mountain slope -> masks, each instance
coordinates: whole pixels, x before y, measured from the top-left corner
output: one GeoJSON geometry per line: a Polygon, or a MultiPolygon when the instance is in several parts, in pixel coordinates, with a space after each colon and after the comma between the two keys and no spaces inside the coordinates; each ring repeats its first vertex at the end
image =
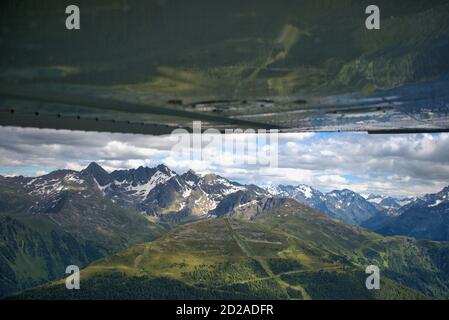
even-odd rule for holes
{"type": "Polygon", "coordinates": [[[406,205],[399,210],[401,215],[380,221],[367,221],[366,227],[381,234],[388,235],[403,235],[421,239],[429,239],[439,241],[449,241],[449,186],[437,193],[433,194],[429,194],[414,201],[406,205]]]}
{"type": "Polygon", "coordinates": [[[100,258],[112,251],[94,242],[82,239],[63,230],[51,220],[34,217],[21,217],[9,216],[0,214],[0,297],[58,278],[64,275],[65,268],[70,265],[84,266],[91,262],[100,258]]]}
{"type": "Polygon", "coordinates": [[[266,189],[271,195],[276,196],[285,197],[289,197],[294,199],[301,203],[305,204],[322,211],[323,212],[329,212],[325,202],[326,198],[323,193],[307,185],[302,184],[297,186],[285,185],[280,185],[276,187],[270,187],[266,189]]]}
{"type": "MultiPolygon", "coordinates": [[[[261,291],[249,289],[245,279],[242,291],[231,290],[216,287],[194,291],[198,294],[231,297],[233,293],[243,297],[315,297],[307,292],[315,290],[308,280],[297,275],[283,274],[288,281],[276,273],[286,265],[297,266],[311,263],[305,272],[312,279],[317,276],[344,279],[352,283],[363,276],[363,267],[373,259],[383,267],[394,288],[394,281],[432,297],[443,297],[447,291],[445,272],[445,245],[410,240],[382,238],[353,226],[361,224],[386,235],[402,234],[423,238],[447,240],[447,219],[448,189],[415,200],[396,211],[403,214],[397,217],[388,215],[377,206],[350,190],[337,190],[324,194],[308,186],[281,186],[266,190],[253,185],[242,185],[214,174],[199,175],[192,171],[179,175],[162,164],[153,168],[141,168],[108,172],[96,163],[91,163],[87,168],[79,172],[71,170],[59,170],[37,178],[15,177],[0,177],[0,217],[2,224],[0,243],[1,296],[63,276],[67,264],[83,266],[95,260],[128,247],[133,244],[151,240],[166,232],[166,225],[173,226],[199,220],[206,221],[176,229],[171,235],[184,228],[193,234],[209,225],[223,239],[231,237],[231,243],[215,244],[216,248],[209,252],[207,248],[214,235],[205,230],[201,230],[198,242],[205,246],[205,255],[211,257],[223,251],[223,247],[234,243],[244,255],[233,260],[234,253],[220,254],[220,263],[211,265],[203,257],[191,256],[192,261],[200,261],[209,268],[225,268],[224,277],[233,269],[260,280],[261,291]],[[334,272],[334,268],[353,269],[357,277],[334,272]],[[278,255],[291,249],[296,253],[292,256],[278,255]],[[241,225],[247,227],[242,234],[234,232],[241,225]],[[309,286],[307,290],[297,283],[299,278],[309,286]],[[227,229],[220,231],[218,225],[223,224],[227,229]],[[328,216],[353,225],[348,226],[328,216]],[[218,218],[218,222],[211,222],[209,218],[218,218]],[[279,252],[270,246],[280,246],[279,252]],[[243,272],[239,269],[241,264],[245,265],[243,272]],[[265,237],[278,239],[273,242],[265,237]],[[268,288],[277,288],[275,293],[268,288]],[[257,237],[249,241],[244,238],[257,237]]],[[[190,265],[190,257],[179,262],[176,256],[161,258],[161,274],[154,264],[151,270],[131,275],[150,277],[159,285],[167,279],[180,288],[196,290],[197,281],[182,276],[183,268],[200,268],[199,274],[204,277],[205,269],[196,264],[190,265]],[[178,276],[165,274],[167,259],[173,262],[178,276]]],[[[186,252],[173,251],[174,255],[189,256],[188,243],[184,244],[180,244],[186,252]]],[[[106,285],[106,278],[99,283],[106,285]]],[[[323,297],[319,291],[316,297],[323,297]]]]}
{"type": "Polygon", "coordinates": [[[325,194],[307,185],[289,186],[280,185],[280,186],[267,188],[267,191],[274,196],[289,197],[294,199],[303,204],[310,206],[344,222],[350,224],[359,225],[370,219],[377,219],[386,214],[384,208],[371,203],[360,195],[350,190],[335,190],[325,194]]]}
{"type": "Polygon", "coordinates": [[[397,215],[397,211],[403,206],[407,204],[409,200],[405,199],[399,200],[392,197],[385,196],[373,194],[371,194],[365,199],[377,207],[381,210],[383,210],[389,215],[393,215],[391,216],[397,215]]]}
{"type": "MultiPolygon", "coordinates": [[[[247,190],[247,187],[214,174],[208,174],[201,177],[191,170],[183,174],[179,175],[164,165],[160,165],[154,168],[142,167],[129,170],[118,170],[108,173],[95,163],[91,163],[81,174],[91,174],[105,197],[110,199],[115,203],[126,208],[130,208],[173,224],[207,217],[217,206],[223,198],[235,192],[247,190]]],[[[249,187],[253,189],[257,187],[249,187]]]]}
{"type": "Polygon", "coordinates": [[[25,292],[15,298],[31,299],[128,298],[223,299],[235,298],[252,299],[257,298],[280,299],[421,299],[426,296],[444,298],[449,296],[449,271],[447,263],[449,255],[449,245],[401,238],[385,238],[365,231],[357,227],[345,225],[293,200],[286,199],[271,210],[257,215],[252,222],[239,219],[218,218],[180,226],[154,241],[134,246],[122,252],[95,262],[81,272],[81,290],[70,291],[65,289],[63,281],[58,281],[25,292]],[[365,266],[376,263],[381,269],[381,290],[371,291],[365,289],[365,266]]]}
{"type": "MultiPolygon", "coordinates": [[[[1,296],[63,276],[67,265],[75,264],[81,267],[97,259],[127,247],[133,243],[151,240],[164,232],[166,223],[174,225],[194,220],[207,218],[223,199],[237,192],[247,192],[253,195],[262,190],[254,186],[243,186],[216,175],[198,176],[192,170],[180,176],[164,165],[160,165],[154,168],[140,168],[128,170],[119,170],[109,173],[96,163],[91,163],[88,167],[79,172],[71,170],[58,170],[36,178],[16,177],[0,177],[0,217],[3,223],[1,236],[0,267],[4,272],[1,278],[1,296]],[[75,250],[68,251],[69,246],[75,250]],[[155,225],[154,221],[162,222],[155,225]],[[32,272],[26,269],[34,268],[32,272]]],[[[222,210],[221,214],[229,214],[222,210]]]]}
{"type": "Polygon", "coordinates": [[[364,199],[362,196],[350,190],[335,190],[326,194],[326,198],[325,202],[328,209],[327,211],[329,215],[342,221],[350,224],[359,225],[365,221],[372,218],[381,216],[385,214],[383,211],[364,199]]]}
{"type": "Polygon", "coordinates": [[[147,218],[136,212],[116,205],[110,200],[104,197],[91,176],[83,175],[75,171],[61,170],[36,178],[13,177],[15,178],[0,178],[0,269],[4,271],[0,279],[1,296],[63,276],[68,265],[74,264],[82,267],[94,260],[122,249],[134,243],[151,240],[163,232],[164,228],[151,222],[147,218]]]}

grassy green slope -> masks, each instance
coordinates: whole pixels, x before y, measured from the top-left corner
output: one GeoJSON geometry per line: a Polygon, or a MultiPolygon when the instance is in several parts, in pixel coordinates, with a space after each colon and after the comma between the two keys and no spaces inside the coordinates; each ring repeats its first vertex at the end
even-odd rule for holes
{"type": "Polygon", "coordinates": [[[51,221],[34,219],[34,223],[27,223],[13,217],[5,215],[0,215],[0,296],[2,296],[58,278],[64,275],[65,269],[68,265],[84,266],[90,262],[100,258],[107,252],[106,248],[98,246],[91,242],[78,239],[69,233],[65,232],[51,221]]]}
{"type": "Polygon", "coordinates": [[[257,298],[278,299],[404,299],[443,298],[448,296],[449,274],[446,263],[449,252],[449,244],[418,242],[403,238],[384,238],[357,228],[346,226],[293,201],[288,201],[284,207],[260,216],[253,222],[230,219],[217,219],[193,223],[176,228],[155,241],[134,246],[126,250],[95,262],[81,272],[81,290],[70,291],[65,288],[63,279],[23,293],[18,298],[32,299],[53,298],[71,299],[136,298],[162,299],[166,298],[185,299],[257,298]],[[378,264],[381,270],[381,290],[368,292],[365,287],[365,267],[371,264],[378,264]]]}
{"type": "Polygon", "coordinates": [[[163,227],[150,221],[139,213],[116,206],[111,201],[104,198],[97,192],[92,192],[87,199],[76,190],[66,191],[59,199],[56,206],[49,208],[47,212],[34,214],[29,209],[36,202],[25,192],[11,192],[7,184],[0,184],[0,297],[59,278],[64,276],[66,267],[73,264],[81,268],[95,260],[123,249],[135,243],[153,240],[165,231],[163,227]]]}
{"type": "Polygon", "coordinates": [[[361,270],[370,265],[377,265],[381,269],[382,274],[404,285],[419,291],[429,296],[434,297],[446,298],[449,294],[449,270],[447,262],[449,258],[449,244],[445,242],[418,241],[411,238],[399,237],[383,237],[360,228],[347,225],[335,220],[330,220],[327,216],[306,214],[307,209],[293,210],[288,207],[278,209],[274,214],[265,214],[260,216],[257,221],[264,224],[270,225],[315,246],[321,251],[323,258],[349,265],[361,270]]]}

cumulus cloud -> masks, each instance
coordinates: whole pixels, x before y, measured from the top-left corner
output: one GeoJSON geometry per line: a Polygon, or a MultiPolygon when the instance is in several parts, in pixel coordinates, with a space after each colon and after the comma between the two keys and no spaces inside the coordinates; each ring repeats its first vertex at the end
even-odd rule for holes
{"type": "Polygon", "coordinates": [[[0,174],[5,175],[19,174],[36,175],[62,168],[80,170],[92,161],[96,161],[110,171],[117,169],[156,165],[163,163],[180,173],[192,169],[200,173],[213,172],[244,183],[254,183],[259,185],[280,184],[308,184],[323,191],[346,188],[363,193],[371,192],[399,196],[414,195],[435,192],[449,184],[449,134],[391,135],[370,135],[362,133],[340,133],[330,134],[318,133],[302,134],[288,133],[271,140],[252,135],[203,136],[203,140],[198,143],[191,135],[179,137],[64,131],[0,127],[0,174]],[[272,161],[273,154],[277,155],[276,162],[272,161]],[[255,142],[249,148],[248,142],[255,142]]]}

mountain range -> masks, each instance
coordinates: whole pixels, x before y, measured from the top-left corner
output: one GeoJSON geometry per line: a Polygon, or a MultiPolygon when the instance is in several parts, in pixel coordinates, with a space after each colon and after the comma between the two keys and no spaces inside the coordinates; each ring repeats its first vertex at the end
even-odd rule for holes
{"type": "Polygon", "coordinates": [[[67,265],[74,264],[82,267],[97,259],[127,247],[133,243],[151,240],[161,234],[165,228],[163,225],[153,223],[146,217],[132,210],[121,207],[104,197],[101,190],[97,188],[93,178],[82,174],[67,170],[59,170],[44,176],[35,178],[26,178],[22,177],[8,178],[0,177],[0,296],[28,287],[40,284],[59,276],[63,273],[67,265]]]}
{"type": "MultiPolygon", "coordinates": [[[[307,233],[318,227],[309,225],[315,218],[326,223],[328,238],[346,237],[340,233],[354,232],[359,236],[367,233],[355,225],[360,225],[383,235],[405,235],[421,239],[448,240],[448,187],[438,193],[411,199],[397,199],[373,195],[365,197],[350,190],[339,190],[323,193],[307,185],[270,187],[264,188],[253,185],[244,185],[213,174],[200,175],[191,170],[179,175],[163,164],[153,168],[142,167],[128,170],[117,170],[109,173],[96,163],[92,163],[82,171],[59,170],[37,177],[0,177],[0,270],[0,297],[62,277],[68,264],[76,264],[83,267],[103,257],[108,257],[125,249],[134,253],[133,245],[156,239],[174,238],[179,230],[209,226],[228,225],[240,221],[247,221],[250,232],[242,237],[246,239],[256,234],[262,220],[270,220],[270,227],[284,229],[269,218],[284,207],[288,208],[286,217],[313,212],[306,220],[301,222],[301,228],[307,233]]],[[[405,275],[401,272],[390,276],[392,280],[428,296],[440,296],[445,294],[446,280],[441,280],[439,287],[425,288],[425,285],[415,286],[403,281],[405,275]]],[[[304,290],[286,282],[279,282],[280,287],[303,297],[307,296],[304,290]]],[[[278,278],[266,263],[259,261],[257,269],[267,277],[278,278]]],[[[344,266],[351,255],[351,265],[360,259],[347,252],[340,252],[337,259],[344,266]]],[[[318,240],[313,238],[304,241],[319,247],[323,245],[323,237],[318,240]]],[[[194,282],[176,277],[170,280],[182,280],[180,285],[191,286],[194,282]]],[[[283,240],[278,242],[287,244],[292,232],[298,237],[295,230],[290,230],[283,240]]],[[[365,260],[370,255],[369,250],[359,248],[365,260]]],[[[240,241],[240,249],[247,253],[255,249],[249,249],[240,241]]],[[[265,240],[253,240],[249,241],[262,244],[265,240]]],[[[326,255],[336,250],[327,248],[326,255]]],[[[242,236],[233,235],[235,242],[242,236]]],[[[251,257],[250,263],[253,269],[255,263],[251,257]]],[[[200,237],[198,241],[211,241],[200,237]]],[[[274,236],[265,229],[268,237],[274,236]]],[[[165,269],[167,261],[161,261],[165,269]]]]}
{"type": "Polygon", "coordinates": [[[362,196],[350,190],[335,190],[328,193],[323,193],[307,185],[289,186],[280,185],[280,186],[267,188],[272,195],[293,198],[301,203],[308,205],[346,223],[358,225],[371,218],[381,215],[387,215],[387,211],[366,199],[362,196]]]}
{"type": "Polygon", "coordinates": [[[288,197],[322,211],[346,223],[359,225],[372,218],[381,215],[392,215],[392,209],[395,213],[401,207],[393,198],[389,198],[394,205],[386,206],[387,197],[379,204],[370,197],[366,198],[350,190],[335,190],[325,194],[307,185],[291,186],[282,186],[263,188],[253,185],[244,185],[213,174],[200,175],[191,170],[179,175],[163,164],[153,168],[143,167],[127,170],[117,170],[109,173],[94,161],[82,171],[61,170],[35,178],[16,177],[2,178],[2,184],[22,195],[22,204],[18,207],[12,202],[14,198],[1,200],[0,207],[3,211],[10,208],[23,208],[33,214],[46,214],[59,211],[72,201],[68,196],[75,196],[78,204],[86,203],[90,201],[96,202],[95,196],[110,200],[116,206],[133,210],[150,217],[170,223],[177,223],[182,221],[212,216],[222,216],[235,214],[235,210],[250,215],[260,209],[259,205],[269,198],[278,197],[288,197]]]}
{"type": "MultiPolygon", "coordinates": [[[[372,194],[364,196],[347,189],[324,193],[308,185],[282,185],[263,188],[255,185],[243,185],[214,174],[198,174],[191,170],[179,175],[163,164],[153,168],[146,167],[108,172],[97,163],[93,162],[82,171],[58,170],[45,175],[33,178],[23,177],[0,177],[2,196],[0,200],[0,210],[5,213],[11,210],[25,212],[33,215],[57,213],[66,209],[79,211],[84,207],[99,211],[102,200],[114,207],[138,212],[148,219],[172,225],[197,219],[237,215],[251,217],[270,206],[273,198],[292,198],[303,204],[310,206],[348,224],[359,225],[380,230],[379,222],[392,224],[412,215],[410,212],[420,211],[432,218],[435,212],[446,212],[448,201],[448,187],[437,193],[419,197],[397,198],[372,194]]],[[[64,224],[69,223],[76,229],[79,225],[73,214],[64,224]]]]}
{"type": "Polygon", "coordinates": [[[366,200],[374,204],[380,208],[387,211],[388,214],[393,216],[398,214],[399,209],[404,206],[416,200],[416,197],[408,197],[397,199],[399,198],[394,198],[389,196],[385,196],[376,194],[371,194],[366,197],[366,200]]]}
{"type": "Polygon", "coordinates": [[[430,194],[418,198],[400,208],[396,216],[390,216],[379,220],[371,219],[365,222],[364,226],[383,235],[401,235],[408,236],[420,239],[430,239],[438,241],[449,241],[449,187],[446,187],[438,193],[430,194]]]}

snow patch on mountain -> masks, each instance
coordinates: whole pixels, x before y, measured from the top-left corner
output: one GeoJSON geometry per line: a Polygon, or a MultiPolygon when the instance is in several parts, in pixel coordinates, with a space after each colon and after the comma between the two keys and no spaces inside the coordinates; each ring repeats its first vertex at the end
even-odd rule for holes
{"type": "Polygon", "coordinates": [[[445,201],[443,200],[439,199],[435,201],[436,202],[427,206],[429,207],[435,207],[443,203],[445,201]]]}
{"type": "Polygon", "coordinates": [[[298,187],[298,191],[299,189],[302,193],[303,191],[304,196],[308,199],[310,199],[312,196],[312,191],[311,187],[304,185],[302,185],[298,187]]]}
{"type": "Polygon", "coordinates": [[[128,191],[131,191],[135,193],[139,196],[144,199],[146,199],[148,195],[156,186],[164,183],[171,179],[171,178],[175,176],[172,172],[168,175],[159,171],[157,171],[150,179],[148,182],[141,184],[134,185],[132,184],[124,188],[128,191]]]}

